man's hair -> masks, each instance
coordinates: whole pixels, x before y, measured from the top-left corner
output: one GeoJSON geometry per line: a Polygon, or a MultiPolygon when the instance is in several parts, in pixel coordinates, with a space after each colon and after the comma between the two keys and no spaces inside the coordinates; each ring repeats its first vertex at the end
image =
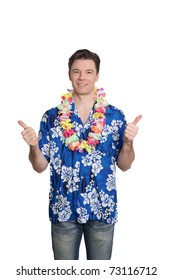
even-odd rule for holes
{"type": "Polygon", "coordinates": [[[85,59],[89,59],[94,61],[96,68],[97,73],[99,73],[100,65],[100,59],[98,55],[97,54],[90,51],[86,49],[79,49],[81,50],[77,50],[69,59],[68,65],[69,69],[69,73],[71,69],[71,67],[72,65],[75,60],[85,59]]]}

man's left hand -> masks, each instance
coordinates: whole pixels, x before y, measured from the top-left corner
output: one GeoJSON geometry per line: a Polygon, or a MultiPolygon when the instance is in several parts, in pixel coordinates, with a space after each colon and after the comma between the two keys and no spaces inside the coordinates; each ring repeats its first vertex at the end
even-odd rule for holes
{"type": "Polygon", "coordinates": [[[138,128],[137,124],[140,120],[142,117],[142,115],[138,115],[132,123],[128,123],[124,132],[124,142],[130,143],[128,142],[133,142],[134,139],[137,134],[138,130],[138,128]]]}

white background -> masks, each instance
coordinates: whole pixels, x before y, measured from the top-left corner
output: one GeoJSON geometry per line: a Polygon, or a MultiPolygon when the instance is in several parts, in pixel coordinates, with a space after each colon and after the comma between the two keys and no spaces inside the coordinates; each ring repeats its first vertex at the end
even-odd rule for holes
{"type": "MultiPolygon", "coordinates": [[[[50,225],[48,213],[49,169],[38,175],[32,168],[28,160],[28,146],[23,140],[21,134],[22,129],[17,122],[19,118],[38,131],[41,117],[46,110],[59,104],[61,94],[65,92],[70,86],[67,63],[69,58],[77,49],[86,48],[99,54],[101,60],[100,79],[96,86],[104,87],[109,102],[123,110],[129,123],[139,114],[144,115],[139,124],[139,132],[134,143],[136,154],[136,158],[131,169],[125,173],[118,170],[117,175],[119,210],[119,221],[115,228],[115,233],[112,260],[103,262],[93,262],[95,267],[100,266],[106,269],[110,266],[158,266],[158,277],[146,276],[146,279],[171,279],[171,270],[173,246],[172,238],[173,234],[172,219],[173,210],[172,195],[173,182],[172,177],[172,119],[173,69],[173,14],[172,1],[136,0],[128,1],[68,0],[58,1],[20,0],[10,1],[1,1],[0,8],[0,59],[1,137],[1,192],[0,199],[1,231],[0,246],[2,279],[26,279],[15,275],[15,270],[23,264],[26,268],[37,266],[48,268],[55,266],[51,246],[50,225]]],[[[66,262],[67,267],[73,263],[77,266],[90,267],[91,263],[85,261],[85,248],[82,240],[80,255],[80,260],[75,262],[66,262]]],[[[52,279],[56,277],[46,277],[41,279],[52,279]]],[[[106,278],[114,279],[113,275],[106,278]]],[[[60,261],[58,265],[65,265],[60,261]]],[[[38,279],[34,275],[31,279],[38,279]]]]}

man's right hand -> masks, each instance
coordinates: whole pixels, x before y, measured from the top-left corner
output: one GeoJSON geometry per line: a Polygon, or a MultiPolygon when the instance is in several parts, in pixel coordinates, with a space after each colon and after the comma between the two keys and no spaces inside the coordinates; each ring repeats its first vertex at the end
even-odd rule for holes
{"type": "Polygon", "coordinates": [[[34,147],[38,146],[38,141],[37,136],[34,130],[33,129],[33,128],[27,126],[23,121],[19,120],[18,122],[20,126],[22,126],[24,129],[21,133],[23,137],[23,138],[29,146],[34,147]]]}

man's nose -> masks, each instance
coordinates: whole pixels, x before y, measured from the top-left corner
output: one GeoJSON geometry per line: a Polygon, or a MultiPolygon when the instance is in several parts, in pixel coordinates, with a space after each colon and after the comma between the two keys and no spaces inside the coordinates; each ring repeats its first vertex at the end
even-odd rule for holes
{"type": "Polygon", "coordinates": [[[80,80],[85,79],[85,73],[81,71],[79,75],[79,79],[82,79],[80,80]]]}

